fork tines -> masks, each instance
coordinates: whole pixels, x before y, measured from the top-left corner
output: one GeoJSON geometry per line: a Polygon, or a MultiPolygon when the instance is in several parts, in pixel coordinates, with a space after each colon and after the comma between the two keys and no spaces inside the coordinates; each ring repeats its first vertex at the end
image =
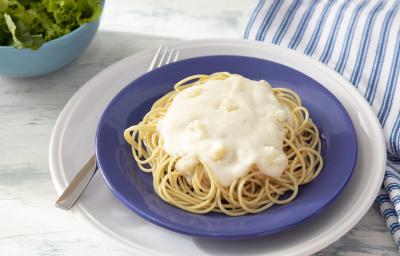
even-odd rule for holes
{"type": "Polygon", "coordinates": [[[157,51],[149,67],[148,71],[150,71],[154,69],[154,68],[158,68],[164,65],[177,61],[179,56],[179,51],[175,49],[169,49],[168,47],[160,46],[157,51]]]}

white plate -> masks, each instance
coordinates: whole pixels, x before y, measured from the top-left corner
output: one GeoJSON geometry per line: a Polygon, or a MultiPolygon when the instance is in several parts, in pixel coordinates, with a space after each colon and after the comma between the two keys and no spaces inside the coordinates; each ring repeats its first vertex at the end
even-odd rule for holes
{"type": "MultiPolygon", "coordinates": [[[[112,194],[103,182],[100,175],[96,175],[72,211],[101,232],[126,245],[134,252],[144,255],[298,255],[311,254],[331,244],[349,231],[365,214],[375,199],[383,179],[386,155],[385,143],[379,123],[368,104],[355,88],[337,74],[312,59],[290,50],[269,44],[237,40],[202,40],[182,43],[170,46],[180,50],[180,59],[209,55],[241,55],[262,58],[287,65],[304,73],[321,83],[341,101],[350,115],[356,129],[358,142],[358,156],[356,168],[350,182],[337,199],[319,214],[308,221],[289,230],[267,237],[244,241],[214,241],[177,234],[144,221],[122,205],[112,194]]],[[[52,134],[50,145],[50,168],[53,181],[59,195],[75,175],[78,170],[94,151],[95,132],[99,118],[107,104],[116,93],[131,81],[145,72],[156,50],[147,50],[117,62],[93,78],[75,94],[64,108],[57,121],[52,134]]]]}

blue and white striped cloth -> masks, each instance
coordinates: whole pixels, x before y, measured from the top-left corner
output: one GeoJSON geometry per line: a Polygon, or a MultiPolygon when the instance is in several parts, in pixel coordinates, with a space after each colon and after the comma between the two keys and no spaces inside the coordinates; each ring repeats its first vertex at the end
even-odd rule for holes
{"type": "Polygon", "coordinates": [[[400,69],[400,0],[264,0],[260,0],[251,17],[245,32],[245,38],[260,41],[266,41],[293,49],[308,55],[341,74],[353,84],[372,106],[382,125],[386,140],[388,158],[383,186],[378,196],[377,201],[388,228],[397,244],[400,245],[400,225],[399,221],[400,209],[400,81],[399,77],[400,69]]]}

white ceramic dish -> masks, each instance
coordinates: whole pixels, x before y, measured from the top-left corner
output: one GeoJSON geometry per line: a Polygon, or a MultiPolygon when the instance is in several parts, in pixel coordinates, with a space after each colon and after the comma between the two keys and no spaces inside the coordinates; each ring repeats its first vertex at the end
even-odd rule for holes
{"type": "MultiPolygon", "coordinates": [[[[103,233],[127,246],[132,252],[142,255],[302,255],[311,254],[331,244],[349,231],[365,214],[375,199],[383,179],[386,154],[384,139],[379,123],[368,104],[355,88],[334,72],[308,57],[298,54],[293,51],[269,44],[236,40],[202,40],[182,43],[170,46],[181,50],[180,59],[210,55],[239,55],[256,57],[274,61],[294,68],[306,74],[321,83],[341,101],[350,115],[356,129],[359,146],[357,164],[353,176],[345,189],[335,201],[314,218],[289,230],[268,237],[242,241],[216,241],[181,235],[165,230],[145,221],[123,206],[112,194],[103,182],[100,175],[96,175],[72,211],[76,215],[103,233]]],[[[64,108],[55,125],[50,144],[50,169],[57,192],[61,193],[82,165],[94,151],[94,142],[95,132],[99,118],[106,105],[117,92],[131,81],[144,73],[156,50],[152,49],[133,55],[114,64],[93,78],[75,94],[64,108]]]]}

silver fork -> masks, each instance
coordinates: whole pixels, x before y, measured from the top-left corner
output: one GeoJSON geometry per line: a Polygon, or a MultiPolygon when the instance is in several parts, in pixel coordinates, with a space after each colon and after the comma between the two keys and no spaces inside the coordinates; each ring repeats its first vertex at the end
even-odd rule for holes
{"type": "MultiPolygon", "coordinates": [[[[95,174],[98,168],[96,160],[96,156],[93,154],[90,158],[85,164],[67,187],[56,201],[55,206],[65,210],[71,209],[80,196],[87,186],[95,174]]],[[[155,69],[167,64],[172,63],[177,61],[179,57],[179,50],[175,49],[169,49],[168,47],[160,46],[157,51],[150,64],[148,68],[148,71],[155,69]]]]}

